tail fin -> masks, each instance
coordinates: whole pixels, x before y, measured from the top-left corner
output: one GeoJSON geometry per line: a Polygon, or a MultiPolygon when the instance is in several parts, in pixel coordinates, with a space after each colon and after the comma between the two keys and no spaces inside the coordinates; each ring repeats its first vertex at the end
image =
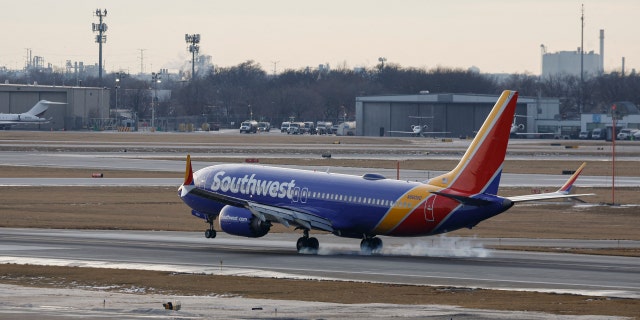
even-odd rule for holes
{"type": "Polygon", "coordinates": [[[193,189],[195,188],[194,180],[193,175],[193,171],[191,162],[190,155],[187,155],[184,181],[180,188],[180,193],[181,197],[183,197],[187,194],[193,189]]]}
{"type": "Polygon", "coordinates": [[[452,171],[429,180],[429,184],[467,194],[487,193],[496,195],[508,142],[518,96],[518,92],[506,90],[502,94],[491,111],[464,155],[458,164],[452,171]]]}
{"type": "Polygon", "coordinates": [[[45,100],[40,100],[28,111],[25,113],[27,114],[38,117],[42,117],[43,114],[47,111],[49,106],[52,105],[58,105],[65,104],[67,103],[59,102],[53,102],[45,100]]]}
{"type": "Polygon", "coordinates": [[[33,116],[40,117],[47,111],[48,107],[47,101],[45,100],[40,100],[29,110],[25,113],[33,116]]]}

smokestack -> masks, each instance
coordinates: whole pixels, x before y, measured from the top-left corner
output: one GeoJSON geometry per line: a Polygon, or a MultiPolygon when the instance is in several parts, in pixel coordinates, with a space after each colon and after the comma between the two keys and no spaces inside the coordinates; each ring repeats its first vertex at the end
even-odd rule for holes
{"type": "Polygon", "coordinates": [[[600,29],[600,70],[600,74],[604,74],[604,29],[600,29]]]}
{"type": "Polygon", "coordinates": [[[624,78],[625,75],[625,57],[622,57],[622,71],[621,73],[624,78]]]}

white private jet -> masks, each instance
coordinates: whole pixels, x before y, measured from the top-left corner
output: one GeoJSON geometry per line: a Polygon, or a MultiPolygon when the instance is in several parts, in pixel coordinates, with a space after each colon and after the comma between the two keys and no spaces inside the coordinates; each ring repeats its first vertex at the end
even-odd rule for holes
{"type": "MultiPolygon", "coordinates": [[[[429,127],[427,126],[429,125],[423,125],[418,124],[418,125],[410,125],[411,131],[388,131],[388,133],[408,134],[414,137],[426,137],[427,135],[440,134],[447,134],[451,132],[439,131],[427,131],[429,127]]],[[[425,119],[433,119],[433,117],[410,116],[408,117],[410,118],[425,119]]]]}
{"type": "Polygon", "coordinates": [[[19,124],[37,124],[46,123],[50,121],[50,119],[42,118],[42,116],[48,109],[49,105],[60,104],[67,104],[60,102],[53,102],[45,100],[40,100],[28,111],[24,113],[0,113],[0,129],[9,129],[11,126],[19,124]]]}

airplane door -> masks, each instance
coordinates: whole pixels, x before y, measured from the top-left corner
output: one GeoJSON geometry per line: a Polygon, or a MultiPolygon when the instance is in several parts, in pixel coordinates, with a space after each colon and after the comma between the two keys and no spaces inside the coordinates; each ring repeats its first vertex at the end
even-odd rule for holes
{"type": "Polygon", "coordinates": [[[298,202],[300,198],[300,191],[301,191],[299,187],[295,187],[292,191],[292,202],[298,202]]]}
{"type": "Polygon", "coordinates": [[[437,195],[432,195],[427,198],[426,203],[424,211],[425,220],[428,222],[432,222],[435,220],[434,216],[434,212],[435,208],[434,208],[436,201],[437,195]]]}
{"type": "Polygon", "coordinates": [[[300,202],[302,203],[306,203],[308,197],[309,191],[306,187],[301,190],[300,198],[300,202]]]}

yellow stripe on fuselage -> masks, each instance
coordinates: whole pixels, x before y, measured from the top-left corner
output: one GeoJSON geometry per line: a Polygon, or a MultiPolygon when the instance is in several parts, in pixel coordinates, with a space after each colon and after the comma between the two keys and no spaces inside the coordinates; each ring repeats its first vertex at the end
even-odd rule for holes
{"type": "Polygon", "coordinates": [[[410,214],[424,201],[431,195],[431,191],[436,191],[441,189],[425,184],[415,187],[410,190],[397,200],[394,206],[390,208],[386,214],[374,229],[373,234],[383,235],[392,231],[410,214]]]}

